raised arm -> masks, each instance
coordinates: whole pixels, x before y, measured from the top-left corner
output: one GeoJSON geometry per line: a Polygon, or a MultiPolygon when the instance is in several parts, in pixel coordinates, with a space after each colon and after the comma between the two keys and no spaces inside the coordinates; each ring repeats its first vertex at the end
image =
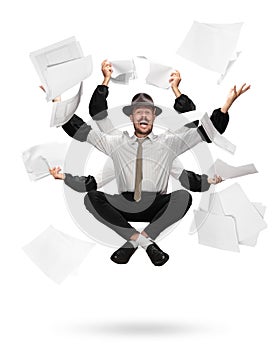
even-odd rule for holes
{"type": "MultiPolygon", "coordinates": [[[[231,88],[227,97],[224,105],[220,108],[214,110],[210,118],[214,126],[220,134],[223,134],[225,131],[229,122],[229,116],[228,112],[233,103],[237,98],[250,89],[251,86],[244,83],[237,91],[236,86],[235,84],[233,88],[231,88]]],[[[211,141],[208,137],[202,125],[197,128],[199,132],[204,141],[208,142],[206,143],[211,143],[211,141]]]]}
{"type": "Polygon", "coordinates": [[[170,85],[175,96],[176,97],[174,105],[174,108],[177,112],[182,113],[191,111],[196,109],[196,107],[192,100],[186,95],[181,93],[179,89],[179,85],[181,81],[181,76],[179,71],[175,69],[175,71],[171,73],[169,81],[170,85]]]}
{"type": "Polygon", "coordinates": [[[101,85],[98,85],[93,94],[90,101],[89,106],[89,113],[91,116],[93,120],[101,120],[107,117],[107,111],[108,107],[107,103],[107,99],[109,92],[108,88],[112,73],[113,72],[112,65],[108,60],[104,60],[101,65],[101,69],[103,76],[103,81],[101,85]]]}
{"type": "MultiPolygon", "coordinates": [[[[214,110],[210,118],[213,124],[219,133],[223,134],[225,131],[229,122],[229,116],[228,112],[233,103],[237,98],[250,89],[250,86],[245,83],[238,89],[234,86],[230,91],[223,106],[220,108],[214,110]]],[[[181,77],[179,71],[174,71],[171,75],[169,81],[172,89],[176,97],[174,108],[177,112],[182,113],[190,111],[195,110],[195,106],[188,96],[182,94],[179,89],[179,85],[181,81],[181,77]]],[[[185,126],[189,128],[197,128],[200,135],[205,142],[210,143],[212,142],[208,137],[203,127],[201,125],[198,128],[199,122],[198,120],[191,123],[187,123],[185,126]]]]}

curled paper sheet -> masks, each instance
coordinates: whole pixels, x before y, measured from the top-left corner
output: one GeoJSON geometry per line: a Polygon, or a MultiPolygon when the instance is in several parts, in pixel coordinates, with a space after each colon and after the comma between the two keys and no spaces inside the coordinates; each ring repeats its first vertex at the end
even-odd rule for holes
{"type": "Polygon", "coordinates": [[[119,60],[111,61],[113,72],[111,78],[112,81],[116,83],[124,84],[128,84],[131,79],[136,79],[137,76],[134,62],[131,58],[130,60],[119,60]]]}
{"type": "Polygon", "coordinates": [[[236,146],[234,145],[223,136],[219,133],[212,123],[207,113],[206,112],[201,120],[201,122],[210,140],[218,146],[231,153],[234,154],[236,149],[236,146]]]}
{"type": "Polygon", "coordinates": [[[227,71],[239,55],[236,52],[236,48],[238,40],[243,23],[219,24],[199,23],[201,22],[194,21],[191,28],[177,52],[181,56],[205,68],[221,74],[220,83],[227,71]]]}
{"type": "Polygon", "coordinates": [[[216,174],[222,177],[223,180],[247,175],[256,173],[258,172],[254,164],[250,164],[239,166],[232,166],[223,161],[219,159],[217,159],[213,165],[209,170],[207,173],[209,176],[213,176],[216,174]]]}
{"type": "Polygon", "coordinates": [[[26,170],[31,180],[35,181],[47,176],[50,175],[49,168],[59,166],[57,165],[63,166],[65,157],[68,147],[68,145],[54,142],[53,143],[49,143],[37,145],[32,147],[28,150],[24,151],[22,155],[26,170]]]}
{"type": "Polygon", "coordinates": [[[94,245],[93,243],[83,241],[61,232],[50,226],[46,230],[23,248],[24,251],[29,257],[41,270],[43,272],[56,283],[60,283],[65,280],[67,276],[79,266],[88,254],[94,245]]]}
{"type": "Polygon", "coordinates": [[[92,61],[91,56],[84,57],[80,44],[76,41],[75,37],[69,38],[31,53],[30,57],[35,68],[38,74],[42,84],[46,92],[46,99],[49,101],[60,95],[64,92],[87,78],[92,72],[92,61]]]}
{"type": "Polygon", "coordinates": [[[77,94],[73,97],[65,101],[55,102],[53,104],[52,114],[51,119],[50,126],[52,127],[56,126],[57,127],[63,125],[69,121],[77,109],[79,105],[82,93],[83,93],[83,82],[81,82],[79,90],[77,94]]]}
{"type": "Polygon", "coordinates": [[[168,89],[170,86],[169,82],[170,76],[173,70],[172,68],[161,64],[150,61],[150,71],[147,77],[146,78],[146,83],[152,85],[159,87],[159,88],[168,89]]]}

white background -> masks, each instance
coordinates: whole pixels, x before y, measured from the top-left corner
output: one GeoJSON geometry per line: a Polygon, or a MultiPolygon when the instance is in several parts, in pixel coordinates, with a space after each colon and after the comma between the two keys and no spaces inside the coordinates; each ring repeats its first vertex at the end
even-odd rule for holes
{"type": "MultiPolygon", "coordinates": [[[[1,10],[1,201],[2,205],[0,258],[1,280],[1,335],[0,340],[2,349],[105,349],[140,349],[144,347],[204,349],[279,349],[279,242],[279,181],[278,177],[279,91],[279,36],[280,28],[276,1],[185,1],[176,0],[163,2],[151,1],[27,1],[6,1],[1,10]],[[50,281],[24,254],[22,247],[29,242],[51,224],[62,231],[82,239],[88,240],[73,222],[65,206],[62,184],[49,177],[36,183],[29,182],[21,157],[21,152],[37,143],[60,140],[67,143],[70,139],[59,129],[49,129],[51,108],[38,88],[39,80],[29,58],[30,52],[74,35],[80,41],[85,55],[92,54],[94,65],[93,75],[85,82],[84,93],[78,114],[87,119],[87,103],[96,84],[101,82],[100,62],[105,58],[128,58],[135,55],[144,55],[179,69],[182,75],[181,90],[193,99],[199,109],[210,111],[222,104],[232,84],[252,83],[252,89],[241,97],[230,110],[231,122],[225,135],[238,147],[234,157],[210,145],[214,159],[217,155],[234,166],[254,162],[260,173],[237,180],[252,201],[259,201],[267,205],[266,220],[269,228],[262,232],[255,248],[241,246],[241,253],[232,253],[199,245],[196,236],[187,235],[192,216],[192,209],[172,233],[159,243],[170,255],[170,261],[159,269],[152,265],[143,251],[138,251],[127,266],[114,265],[109,258],[114,249],[97,244],[77,272],[60,285],[50,281]],[[175,53],[194,20],[211,23],[244,22],[239,44],[242,54],[220,87],[216,83],[218,76],[178,57],[175,53]]],[[[172,106],[173,100],[172,92],[146,86],[141,80],[128,87],[111,84],[109,101],[110,107],[128,103],[138,90],[149,92],[160,105],[172,106]]],[[[188,169],[200,171],[190,152],[181,159],[188,169]]],[[[200,195],[194,194],[193,210],[198,206],[200,195]]]]}

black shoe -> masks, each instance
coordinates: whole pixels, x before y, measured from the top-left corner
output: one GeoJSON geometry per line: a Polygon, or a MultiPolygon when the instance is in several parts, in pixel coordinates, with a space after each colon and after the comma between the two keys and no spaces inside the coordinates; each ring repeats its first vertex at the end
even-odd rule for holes
{"type": "Polygon", "coordinates": [[[153,243],[147,247],[146,251],[150,259],[155,266],[161,266],[165,264],[168,260],[169,259],[169,255],[161,250],[156,243],[153,243]]]}
{"type": "Polygon", "coordinates": [[[118,264],[126,264],[137,249],[137,246],[135,249],[133,246],[128,240],[125,244],[112,254],[111,259],[114,262],[118,264]]]}

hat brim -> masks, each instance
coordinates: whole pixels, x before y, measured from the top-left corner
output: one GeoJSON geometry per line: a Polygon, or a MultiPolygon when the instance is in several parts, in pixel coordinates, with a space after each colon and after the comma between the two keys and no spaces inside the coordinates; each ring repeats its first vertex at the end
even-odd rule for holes
{"type": "Polygon", "coordinates": [[[124,106],[122,110],[125,115],[130,116],[132,113],[132,111],[134,108],[141,107],[145,106],[154,108],[156,109],[155,114],[157,116],[162,113],[162,109],[156,106],[147,104],[148,103],[141,103],[141,102],[134,105],[132,105],[124,106]]]}

